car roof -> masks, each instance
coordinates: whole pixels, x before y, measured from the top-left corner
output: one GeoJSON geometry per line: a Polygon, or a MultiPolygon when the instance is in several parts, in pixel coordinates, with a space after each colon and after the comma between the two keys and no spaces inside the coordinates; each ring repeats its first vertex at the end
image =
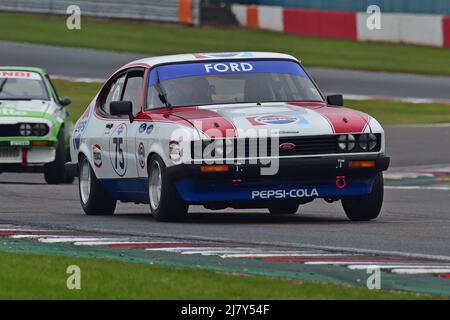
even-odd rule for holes
{"type": "Polygon", "coordinates": [[[35,67],[27,67],[9,66],[0,66],[0,71],[25,71],[38,73],[41,75],[45,75],[46,73],[46,72],[43,68],[35,67]]]}
{"type": "Polygon", "coordinates": [[[286,59],[298,61],[295,57],[286,54],[269,52],[228,52],[226,53],[196,53],[184,54],[148,57],[141,59],[128,63],[124,68],[134,65],[138,65],[143,64],[147,65],[152,66],[169,63],[192,62],[206,61],[211,60],[239,60],[246,59],[244,60],[261,59],[286,59]]]}

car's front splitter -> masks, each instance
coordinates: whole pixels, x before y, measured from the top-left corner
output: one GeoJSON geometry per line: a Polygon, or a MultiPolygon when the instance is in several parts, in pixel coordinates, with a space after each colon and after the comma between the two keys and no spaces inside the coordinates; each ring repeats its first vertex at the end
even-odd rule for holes
{"type": "Polygon", "coordinates": [[[324,180],[320,180],[313,182],[315,180],[279,183],[262,180],[260,183],[245,183],[245,181],[238,182],[234,181],[209,183],[204,183],[187,178],[176,182],[177,190],[184,201],[191,203],[200,203],[234,201],[279,201],[288,200],[298,202],[307,202],[317,198],[324,198],[339,199],[343,197],[363,195],[371,192],[375,176],[363,178],[349,178],[341,176],[324,180]]]}

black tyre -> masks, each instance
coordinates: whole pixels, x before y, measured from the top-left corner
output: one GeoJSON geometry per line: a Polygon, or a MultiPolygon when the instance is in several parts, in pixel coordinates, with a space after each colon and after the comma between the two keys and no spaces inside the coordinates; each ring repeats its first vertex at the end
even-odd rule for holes
{"type": "Polygon", "coordinates": [[[168,177],[166,173],[166,166],[160,157],[156,155],[153,155],[148,162],[148,184],[149,202],[150,210],[154,217],[158,221],[178,221],[183,220],[187,214],[188,208],[188,204],[183,201],[179,195],[173,182],[168,177]]]}
{"type": "Polygon", "coordinates": [[[44,175],[45,181],[49,184],[57,184],[66,183],[67,178],[65,172],[66,154],[64,134],[63,129],[61,129],[58,135],[57,148],[56,146],[55,160],[49,163],[44,165],[44,175]]]}
{"type": "Polygon", "coordinates": [[[84,212],[88,215],[113,215],[115,210],[117,201],[110,196],[103,188],[96,176],[86,157],[82,157],[79,162],[79,189],[80,201],[84,212]]]}
{"type": "Polygon", "coordinates": [[[372,189],[372,192],[366,195],[344,198],[342,200],[342,204],[345,212],[348,218],[352,221],[367,221],[375,219],[379,216],[383,202],[384,188],[383,176],[380,172],[377,176],[372,189]]]}
{"type": "MultiPolygon", "coordinates": [[[[64,183],[71,184],[73,183],[75,179],[75,175],[73,175],[69,174],[66,170],[65,174],[65,178],[64,183]]],[[[70,161],[71,157],[70,156],[70,149],[69,147],[66,151],[66,157],[65,161],[66,163],[70,161]]]]}
{"type": "Polygon", "coordinates": [[[275,215],[282,215],[293,214],[297,213],[297,212],[299,208],[299,204],[297,203],[287,202],[285,203],[273,205],[268,207],[270,214],[275,215]]]}

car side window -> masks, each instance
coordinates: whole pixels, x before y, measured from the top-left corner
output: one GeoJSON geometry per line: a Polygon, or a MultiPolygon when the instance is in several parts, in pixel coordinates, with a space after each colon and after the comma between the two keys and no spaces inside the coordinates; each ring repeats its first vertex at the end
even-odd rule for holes
{"type": "Polygon", "coordinates": [[[45,77],[50,85],[51,91],[50,89],[53,98],[55,101],[55,102],[59,104],[60,102],[59,97],[57,93],[56,89],[53,84],[51,80],[49,75],[47,74],[45,74],[45,77]]]}
{"type": "Polygon", "coordinates": [[[144,71],[142,70],[133,70],[128,72],[124,90],[123,95],[121,101],[131,101],[133,108],[133,114],[135,115],[141,111],[142,86],[143,85],[144,71]]]}
{"type": "Polygon", "coordinates": [[[109,115],[110,113],[110,103],[114,101],[121,101],[122,90],[124,86],[126,77],[126,73],[117,78],[113,81],[109,88],[109,91],[107,91],[106,97],[101,104],[101,108],[103,112],[109,115]]]}

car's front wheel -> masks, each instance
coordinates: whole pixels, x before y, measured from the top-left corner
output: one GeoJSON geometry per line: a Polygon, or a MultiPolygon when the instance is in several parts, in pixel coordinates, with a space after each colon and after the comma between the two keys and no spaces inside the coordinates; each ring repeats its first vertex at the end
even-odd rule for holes
{"type": "Polygon", "coordinates": [[[177,221],[181,220],[186,216],[188,209],[188,204],[183,201],[179,195],[174,184],[167,175],[166,170],[166,166],[160,157],[156,155],[153,155],[148,162],[148,190],[150,210],[156,220],[161,221],[177,221]]]}
{"type": "Polygon", "coordinates": [[[84,212],[88,215],[113,215],[115,210],[117,201],[110,196],[103,188],[100,182],[97,178],[87,158],[82,156],[79,163],[79,187],[80,201],[84,212]]]}
{"type": "Polygon", "coordinates": [[[372,192],[366,195],[351,197],[343,198],[342,203],[344,210],[348,218],[352,221],[367,221],[375,219],[379,216],[383,202],[384,190],[384,186],[383,177],[382,173],[379,173],[376,178],[372,188],[372,192]]]}

